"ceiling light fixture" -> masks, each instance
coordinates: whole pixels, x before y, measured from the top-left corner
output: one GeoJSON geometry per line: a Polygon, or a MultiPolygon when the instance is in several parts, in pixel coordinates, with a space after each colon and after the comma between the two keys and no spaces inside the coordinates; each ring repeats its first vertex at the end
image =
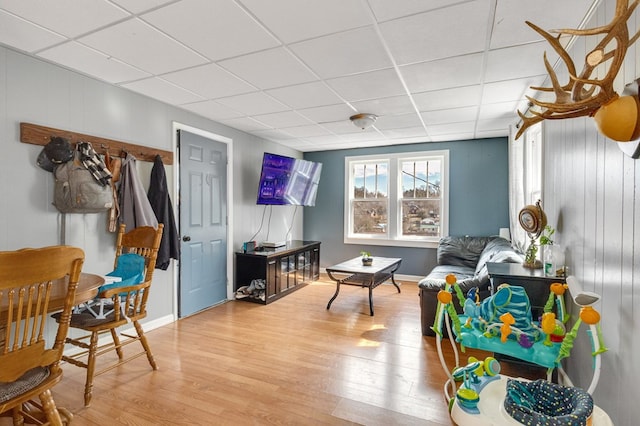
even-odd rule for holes
{"type": "Polygon", "coordinates": [[[364,130],[370,127],[374,124],[378,117],[376,115],[368,113],[362,113],[351,116],[350,119],[354,125],[363,130],[364,130]]]}

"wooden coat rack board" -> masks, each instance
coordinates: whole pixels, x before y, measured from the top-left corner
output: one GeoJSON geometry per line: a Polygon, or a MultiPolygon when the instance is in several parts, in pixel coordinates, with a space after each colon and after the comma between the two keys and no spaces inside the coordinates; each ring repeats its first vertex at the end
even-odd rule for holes
{"type": "Polygon", "coordinates": [[[170,165],[173,164],[173,154],[172,152],[114,140],[58,129],[38,125],[29,123],[20,123],[20,142],[44,146],[49,143],[52,136],[57,136],[65,138],[73,145],[80,141],[89,142],[98,154],[104,154],[107,152],[112,156],[119,156],[123,152],[128,152],[139,160],[144,161],[153,162],[156,156],[160,155],[164,164],[170,165]]]}

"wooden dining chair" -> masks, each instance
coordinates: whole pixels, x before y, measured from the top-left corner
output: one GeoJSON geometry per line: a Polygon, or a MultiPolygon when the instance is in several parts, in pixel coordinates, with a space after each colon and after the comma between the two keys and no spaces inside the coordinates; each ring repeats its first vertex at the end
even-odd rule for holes
{"type": "Polygon", "coordinates": [[[163,224],[159,224],[157,229],[149,226],[139,227],[125,233],[125,225],[121,224],[117,235],[114,268],[118,267],[118,259],[122,254],[133,253],[145,258],[144,281],[137,284],[114,287],[101,291],[97,298],[109,299],[113,306],[109,313],[99,318],[88,310],[76,313],[71,316],[70,327],[83,330],[88,333],[76,338],[67,336],[66,342],[82,349],[75,353],[63,356],[63,360],[80,367],[87,369],[84,393],[84,404],[89,407],[92,396],[93,378],[122,364],[145,354],[153,370],[158,369],[139,320],[147,316],[147,303],[159,247],[163,230],[163,224]],[[118,357],[118,361],[108,363],[96,372],[96,358],[107,353],[113,353],[114,349],[118,357]],[[125,358],[122,349],[125,346],[138,340],[142,346],[142,350],[125,358]],[[130,322],[135,327],[136,335],[126,333],[117,329],[130,322]],[[99,337],[110,333],[111,337],[101,341],[99,346],[99,337]],[[120,336],[126,337],[121,341],[120,336]]]}
{"type": "Polygon", "coordinates": [[[14,425],[22,425],[26,421],[31,424],[63,425],[71,421],[72,415],[66,410],[57,408],[50,389],[62,379],[61,361],[76,289],[84,260],[84,253],[81,249],[69,246],[53,246],[42,248],[0,252],[0,328],[3,332],[0,342],[0,415],[12,413],[14,425]],[[56,297],[64,301],[53,343],[45,341],[46,325],[56,297]]]}

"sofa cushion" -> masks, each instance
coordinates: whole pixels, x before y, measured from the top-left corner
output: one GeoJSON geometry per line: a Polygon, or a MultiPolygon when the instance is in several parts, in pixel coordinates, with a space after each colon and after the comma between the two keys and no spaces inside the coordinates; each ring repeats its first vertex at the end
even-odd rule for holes
{"type": "Polygon", "coordinates": [[[466,236],[462,237],[456,236],[447,236],[440,239],[437,251],[437,261],[438,265],[451,265],[469,267],[475,269],[480,256],[486,245],[490,240],[497,237],[472,237],[466,236]]]}
{"type": "Polygon", "coordinates": [[[465,280],[473,279],[475,274],[473,268],[462,266],[440,265],[434,267],[428,276],[419,281],[418,287],[427,290],[438,291],[444,288],[445,284],[445,279],[448,274],[455,274],[457,279],[458,283],[465,280]]]}
{"type": "Polygon", "coordinates": [[[488,278],[487,262],[500,263],[519,263],[523,261],[523,257],[514,250],[508,240],[500,237],[495,237],[487,243],[480,256],[476,266],[475,267],[475,275],[479,280],[483,281],[485,276],[488,278]]]}

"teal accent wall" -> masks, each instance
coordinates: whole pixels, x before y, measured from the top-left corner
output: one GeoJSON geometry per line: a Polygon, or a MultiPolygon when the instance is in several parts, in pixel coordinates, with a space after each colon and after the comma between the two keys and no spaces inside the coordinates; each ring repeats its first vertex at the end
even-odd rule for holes
{"type": "Polygon", "coordinates": [[[364,246],[360,244],[344,244],[344,202],[345,156],[442,150],[449,150],[450,174],[449,211],[449,234],[478,236],[497,235],[500,228],[509,228],[508,207],[508,138],[483,139],[436,143],[424,143],[390,146],[374,148],[309,152],[304,155],[305,159],[322,163],[323,167],[315,207],[304,207],[304,239],[321,241],[321,267],[325,267],[359,255],[360,250],[368,250],[374,255],[386,257],[401,257],[403,261],[398,274],[424,276],[436,265],[436,248],[413,248],[382,246],[364,246]]]}

